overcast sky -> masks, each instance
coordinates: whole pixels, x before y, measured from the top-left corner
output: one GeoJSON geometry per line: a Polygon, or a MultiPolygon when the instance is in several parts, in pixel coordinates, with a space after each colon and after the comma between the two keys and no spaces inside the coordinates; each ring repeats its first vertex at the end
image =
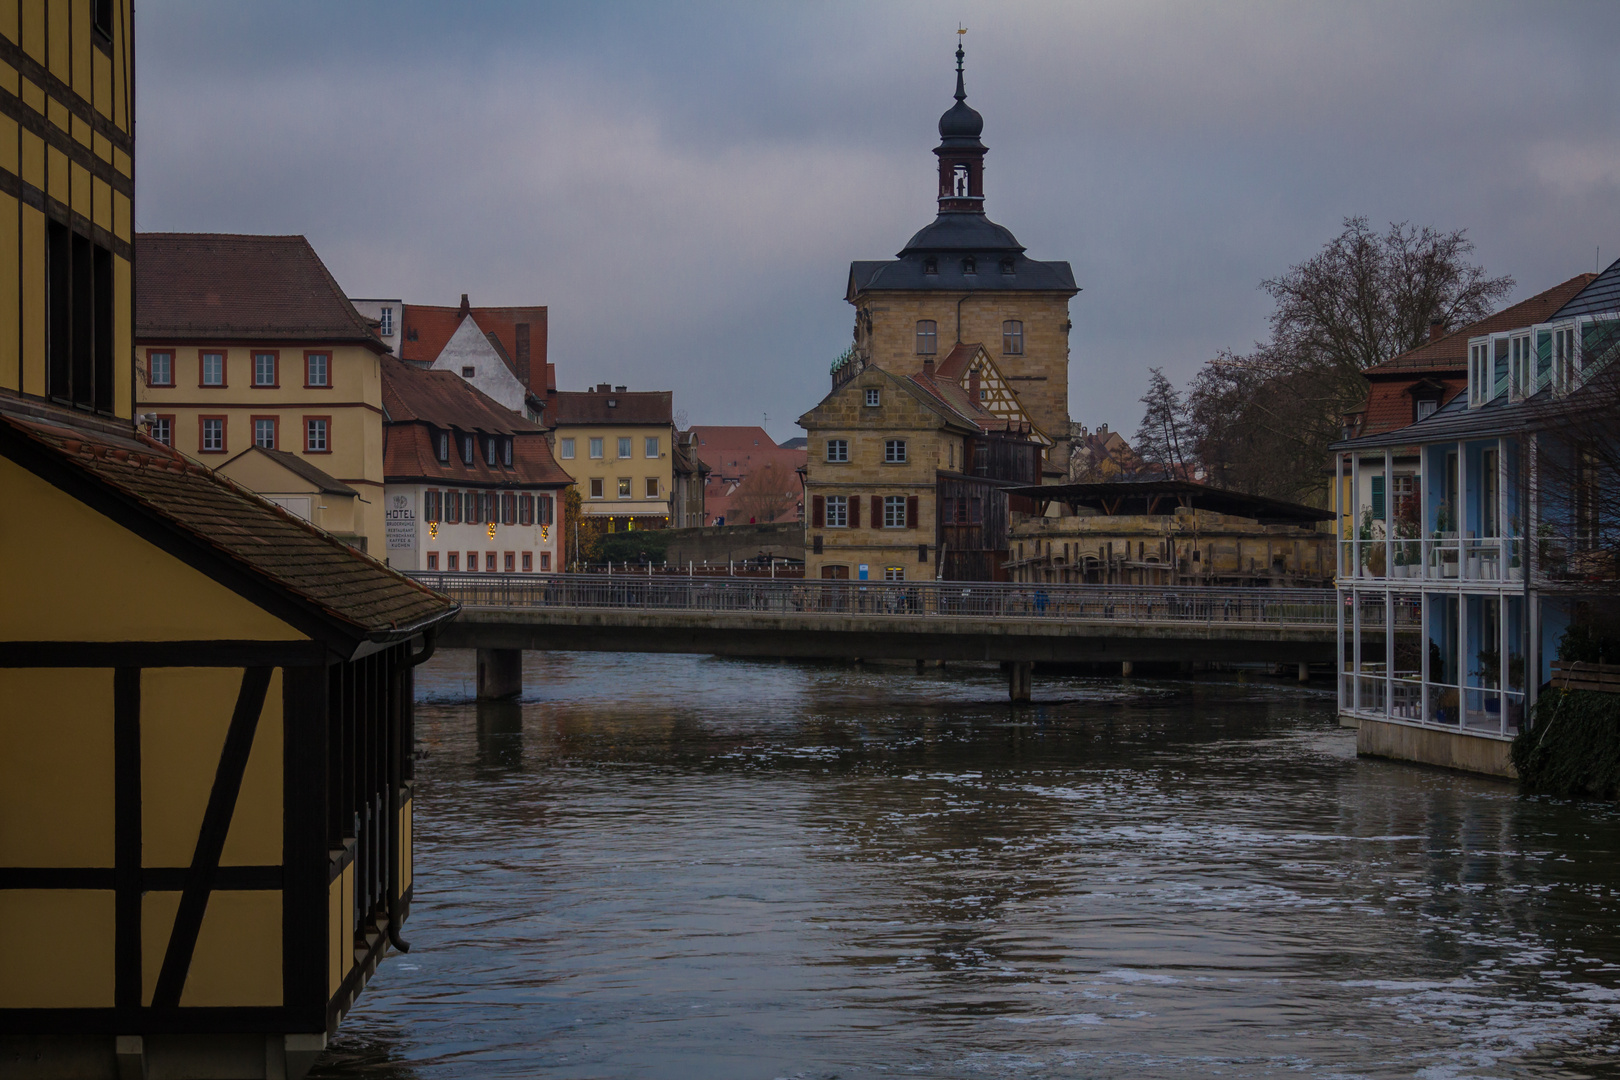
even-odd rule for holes
{"type": "Polygon", "coordinates": [[[1519,299],[1620,255],[1620,4],[1492,4],[810,3],[796,4],[242,3],[145,0],[137,12],[138,229],[306,234],[350,296],[402,296],[408,303],[547,304],[551,352],[563,390],[605,381],[672,391],[693,424],[767,424],[777,440],[803,434],[792,421],[824,396],[830,362],[850,341],[853,311],[842,299],[850,260],[890,257],[933,216],[935,123],[951,101],[957,21],[967,25],[967,100],[985,116],[987,211],[1040,259],[1068,259],[1083,290],[1072,302],[1071,410],[1075,420],[1134,432],[1150,365],[1185,383],[1205,358],[1263,337],[1270,304],[1256,284],[1314,253],[1350,215],[1468,230],[1488,271],[1515,277],[1519,299]]]}

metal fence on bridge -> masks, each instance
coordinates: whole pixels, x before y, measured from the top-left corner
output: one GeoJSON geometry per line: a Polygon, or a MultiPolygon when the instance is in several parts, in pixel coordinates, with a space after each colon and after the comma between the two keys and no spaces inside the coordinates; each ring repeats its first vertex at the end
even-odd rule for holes
{"type": "Polygon", "coordinates": [[[529,575],[516,574],[419,572],[408,576],[472,608],[616,609],[777,614],[821,614],[1184,624],[1213,624],[1272,629],[1322,629],[1336,625],[1333,590],[1032,584],[933,581],[923,582],[725,578],[583,574],[529,575]]]}

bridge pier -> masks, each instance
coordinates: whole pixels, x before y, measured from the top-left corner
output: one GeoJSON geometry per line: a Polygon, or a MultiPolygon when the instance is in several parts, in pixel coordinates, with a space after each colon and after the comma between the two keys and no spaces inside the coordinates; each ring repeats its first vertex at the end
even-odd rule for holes
{"type": "Polygon", "coordinates": [[[1132,661],[1127,660],[1122,662],[1121,667],[1121,671],[1122,677],[1128,678],[1133,676],[1134,672],[1134,666],[1132,661]]]}
{"type": "Polygon", "coordinates": [[[518,697],[522,691],[522,663],[523,653],[521,649],[487,648],[478,648],[476,658],[477,680],[477,699],[485,701],[497,701],[518,697]]]}
{"type": "Polygon", "coordinates": [[[1031,699],[1033,662],[1028,661],[1013,661],[1006,665],[1008,671],[1010,700],[1014,703],[1029,703],[1031,699]]]}
{"type": "Polygon", "coordinates": [[[1310,679],[1309,664],[1305,662],[1299,662],[1297,666],[1297,681],[1300,683],[1308,683],[1310,679]]]}

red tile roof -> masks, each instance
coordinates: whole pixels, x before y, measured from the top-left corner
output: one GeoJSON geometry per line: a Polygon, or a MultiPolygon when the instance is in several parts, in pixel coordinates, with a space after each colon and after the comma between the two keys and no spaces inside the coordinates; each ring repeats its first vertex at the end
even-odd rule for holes
{"type": "Polygon", "coordinates": [[[1596,277],[1592,274],[1580,274],[1554,287],[1475,322],[1369,368],[1363,373],[1370,379],[1406,376],[1410,374],[1446,371],[1467,372],[1467,341],[1473,337],[1525,327],[1548,319],[1596,277]]]}
{"type": "Polygon", "coordinates": [[[425,370],[389,356],[381,359],[385,417],[384,478],[391,481],[428,480],[487,486],[567,486],[573,480],[554,460],[543,428],[506,409],[451,371],[425,370]],[[439,462],[432,441],[435,428],[491,435],[510,435],[513,439],[513,465],[487,465],[481,446],[472,466],[463,464],[458,447],[453,449],[448,463],[439,462]]]}
{"type": "Polygon", "coordinates": [[[330,640],[334,632],[345,641],[395,639],[454,615],[458,606],[223,476],[189,461],[175,451],[136,434],[80,422],[75,418],[0,411],[0,452],[81,497],[95,497],[102,508],[139,534],[210,574],[223,570],[227,585],[316,638],[330,640]]]}
{"type": "Polygon", "coordinates": [[[196,233],[141,233],[135,237],[135,334],[138,341],[168,342],[180,340],[330,343],[354,343],[386,351],[370,322],[358,314],[306,239],[300,235],[272,236],[196,233]]]}
{"type": "Polygon", "coordinates": [[[548,425],[672,425],[672,391],[647,392],[616,391],[599,387],[586,392],[558,392],[550,396],[545,420],[548,425]]]}
{"type": "MultiPolygon", "coordinates": [[[[735,525],[731,512],[738,487],[751,475],[771,464],[779,468],[784,485],[783,492],[797,499],[803,494],[796,471],[807,462],[807,450],[803,448],[787,449],[778,446],[763,428],[756,426],[694,426],[690,429],[697,439],[696,454],[710,469],[705,485],[705,511],[710,521],[723,517],[735,525]]],[[[797,510],[791,505],[774,520],[796,520],[797,510]]]]}
{"type": "Polygon", "coordinates": [[[430,364],[436,360],[458,328],[462,318],[470,316],[481,331],[490,338],[511,371],[532,392],[539,396],[555,386],[554,365],[547,363],[548,310],[546,306],[468,307],[405,304],[402,311],[401,358],[430,364]],[[524,355],[518,330],[520,324],[528,326],[528,353],[524,355]]]}
{"type": "MultiPolygon", "coordinates": [[[[1409,425],[1415,421],[1415,408],[1412,388],[1420,379],[1408,378],[1400,380],[1384,379],[1371,384],[1358,429],[1358,435],[1371,435],[1409,425]]],[[[1441,377],[1432,375],[1420,381],[1433,381],[1443,386],[1439,401],[1442,406],[1467,389],[1467,376],[1441,377]]]]}

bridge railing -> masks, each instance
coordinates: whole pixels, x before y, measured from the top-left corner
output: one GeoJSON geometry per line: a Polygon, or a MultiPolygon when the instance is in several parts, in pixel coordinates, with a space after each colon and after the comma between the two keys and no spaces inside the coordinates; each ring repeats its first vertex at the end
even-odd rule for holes
{"type": "Polygon", "coordinates": [[[1321,628],[1335,625],[1335,594],[1332,590],[1034,584],[926,581],[787,580],[662,576],[419,572],[408,575],[468,607],[675,610],[706,612],[796,613],[856,615],[1172,623],[1207,623],[1279,628],[1321,628]]]}

